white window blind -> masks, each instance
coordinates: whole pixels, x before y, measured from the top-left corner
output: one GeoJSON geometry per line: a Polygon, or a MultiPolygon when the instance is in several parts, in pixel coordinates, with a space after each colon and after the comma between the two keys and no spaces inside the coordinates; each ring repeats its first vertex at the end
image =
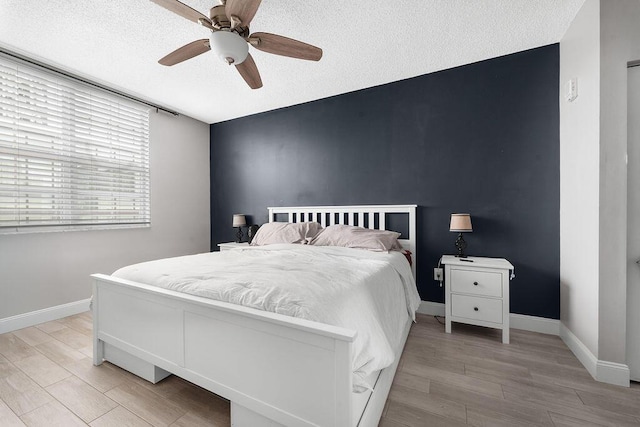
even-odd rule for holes
{"type": "Polygon", "coordinates": [[[70,78],[53,73],[0,55],[0,233],[47,227],[68,229],[118,226],[145,225],[150,224],[149,175],[148,108],[70,78]]]}

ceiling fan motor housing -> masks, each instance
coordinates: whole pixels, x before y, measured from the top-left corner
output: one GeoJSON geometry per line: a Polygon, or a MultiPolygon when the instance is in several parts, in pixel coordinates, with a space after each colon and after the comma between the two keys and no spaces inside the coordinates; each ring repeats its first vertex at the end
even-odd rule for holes
{"type": "Polygon", "coordinates": [[[222,31],[218,31],[212,32],[210,36],[210,47],[212,52],[224,61],[230,64],[237,65],[242,63],[248,55],[248,43],[240,36],[236,32],[220,30],[222,31]]]}

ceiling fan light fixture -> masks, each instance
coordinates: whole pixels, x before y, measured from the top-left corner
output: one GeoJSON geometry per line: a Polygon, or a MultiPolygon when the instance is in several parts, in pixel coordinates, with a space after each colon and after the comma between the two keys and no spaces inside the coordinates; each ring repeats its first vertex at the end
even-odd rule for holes
{"type": "Polygon", "coordinates": [[[228,31],[216,31],[210,34],[210,47],[212,52],[222,60],[230,64],[237,65],[242,63],[248,57],[248,43],[240,36],[237,33],[228,31]]]}

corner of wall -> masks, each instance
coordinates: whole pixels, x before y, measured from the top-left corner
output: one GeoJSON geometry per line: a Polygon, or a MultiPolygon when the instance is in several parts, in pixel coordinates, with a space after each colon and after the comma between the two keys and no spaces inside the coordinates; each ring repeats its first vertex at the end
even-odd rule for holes
{"type": "MultiPolygon", "coordinates": [[[[600,222],[599,198],[600,188],[600,0],[587,0],[574,19],[560,43],[560,176],[560,252],[561,318],[564,329],[577,338],[594,358],[598,358],[599,331],[598,318],[599,314],[600,222]],[[570,78],[577,78],[578,96],[572,101],[565,100],[563,88],[570,78]]],[[[595,363],[585,363],[587,357],[583,355],[581,361],[595,370],[595,363]]],[[[578,351],[576,355],[585,353],[578,351]]]]}
{"type": "Polygon", "coordinates": [[[630,371],[627,365],[598,359],[587,347],[581,340],[568,329],[564,323],[560,323],[560,337],[583,365],[594,379],[600,382],[626,387],[630,387],[630,371]]]}

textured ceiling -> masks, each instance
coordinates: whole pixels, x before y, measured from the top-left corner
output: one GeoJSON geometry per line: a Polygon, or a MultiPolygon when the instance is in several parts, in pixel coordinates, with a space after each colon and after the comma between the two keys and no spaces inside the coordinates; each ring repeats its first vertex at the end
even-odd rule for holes
{"type": "MultiPolygon", "coordinates": [[[[0,0],[0,46],[31,57],[134,95],[208,123],[212,123],[348,92],[558,42],[585,0],[452,0],[340,1],[264,0],[251,26],[252,32],[266,31],[297,39],[321,47],[325,54],[320,62],[302,61],[249,49],[261,73],[264,88],[250,90],[235,69],[221,62],[210,52],[172,67],[161,66],[156,62],[164,55],[191,41],[208,37],[207,30],[148,1],[142,0],[0,0]]],[[[218,1],[184,0],[186,4],[205,14],[218,1]]]]}

